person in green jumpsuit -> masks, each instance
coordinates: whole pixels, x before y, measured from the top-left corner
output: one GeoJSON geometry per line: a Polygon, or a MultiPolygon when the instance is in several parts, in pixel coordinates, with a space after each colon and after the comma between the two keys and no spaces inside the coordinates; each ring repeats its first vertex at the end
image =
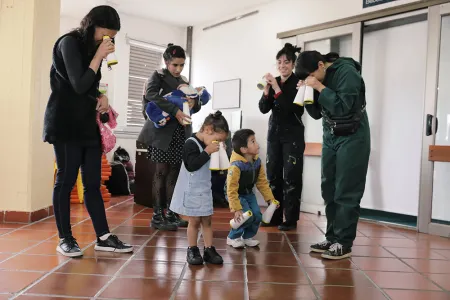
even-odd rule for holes
{"type": "Polygon", "coordinates": [[[330,259],[342,259],[351,256],[351,250],[357,231],[357,225],[360,213],[360,203],[364,193],[369,160],[371,143],[369,122],[366,111],[365,86],[361,73],[361,64],[350,58],[340,58],[338,54],[334,53],[323,55],[316,51],[305,51],[297,58],[295,73],[301,79],[298,86],[305,85],[312,87],[315,91],[314,104],[304,105],[310,116],[315,119],[323,118],[322,175],[322,181],[321,188],[326,207],[327,227],[325,241],[311,246],[311,251],[321,253],[323,258],[330,259]]]}

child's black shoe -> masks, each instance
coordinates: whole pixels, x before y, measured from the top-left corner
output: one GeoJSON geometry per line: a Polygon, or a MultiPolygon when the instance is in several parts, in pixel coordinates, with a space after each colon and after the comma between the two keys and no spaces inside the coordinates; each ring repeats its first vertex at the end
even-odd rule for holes
{"type": "Polygon", "coordinates": [[[198,247],[196,246],[194,247],[189,247],[187,250],[187,262],[191,265],[202,265],[203,263],[203,259],[200,253],[200,251],[198,247]]]}
{"type": "Polygon", "coordinates": [[[223,264],[223,259],[217,252],[214,246],[210,246],[212,247],[204,248],[204,254],[203,258],[206,263],[214,264],[219,265],[223,264]]]}

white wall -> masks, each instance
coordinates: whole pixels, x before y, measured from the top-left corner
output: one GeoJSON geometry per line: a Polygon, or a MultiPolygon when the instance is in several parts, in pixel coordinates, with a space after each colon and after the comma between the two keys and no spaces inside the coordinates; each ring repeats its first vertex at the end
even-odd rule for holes
{"type": "MultiPolygon", "coordinates": [[[[203,32],[202,28],[210,24],[195,27],[193,41],[192,84],[197,85],[204,85],[212,92],[213,82],[229,79],[242,78],[241,106],[243,117],[243,127],[253,128],[261,145],[261,158],[265,161],[267,129],[269,114],[263,116],[259,111],[257,103],[261,95],[260,91],[255,88],[256,81],[266,72],[275,72],[275,56],[282,46],[282,42],[276,38],[276,33],[343,18],[379,9],[417,1],[418,0],[401,0],[368,9],[362,9],[362,0],[281,0],[273,3],[258,7],[259,14],[203,32]]],[[[317,195],[317,201],[321,202],[320,183],[320,178],[316,178],[316,170],[309,170],[309,165],[305,163],[304,174],[304,190],[309,189],[308,194],[317,195]]],[[[193,117],[194,127],[202,122],[205,117],[211,110],[211,104],[209,104],[193,117]]]]}
{"type": "MultiPolygon", "coordinates": [[[[129,61],[129,46],[126,41],[126,36],[131,38],[149,42],[160,45],[166,45],[170,42],[184,47],[186,43],[186,28],[169,25],[151,20],[125,14],[119,12],[121,19],[121,23],[122,27],[115,40],[116,44],[116,52],[119,62],[111,71],[104,65],[102,69],[102,83],[107,83],[109,87],[108,94],[110,103],[119,114],[118,125],[118,129],[124,130],[126,126],[128,91],[129,61]]],[[[135,144],[136,136],[132,136],[119,135],[117,141],[117,146],[121,146],[129,152],[133,163],[135,163],[135,144]]],[[[68,16],[62,16],[60,29],[61,34],[65,33],[78,26],[81,19],[68,16]]],[[[111,151],[108,157],[110,157],[114,151],[111,151]]]]}

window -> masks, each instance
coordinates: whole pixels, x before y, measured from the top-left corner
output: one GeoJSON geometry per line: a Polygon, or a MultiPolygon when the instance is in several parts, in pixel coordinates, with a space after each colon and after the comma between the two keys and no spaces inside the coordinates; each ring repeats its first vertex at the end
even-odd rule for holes
{"type": "Polygon", "coordinates": [[[142,127],[145,121],[142,112],[142,104],[143,86],[153,72],[157,69],[161,68],[162,62],[162,51],[153,47],[150,45],[147,46],[142,43],[135,45],[134,43],[130,43],[129,79],[127,111],[127,127],[142,127]]]}

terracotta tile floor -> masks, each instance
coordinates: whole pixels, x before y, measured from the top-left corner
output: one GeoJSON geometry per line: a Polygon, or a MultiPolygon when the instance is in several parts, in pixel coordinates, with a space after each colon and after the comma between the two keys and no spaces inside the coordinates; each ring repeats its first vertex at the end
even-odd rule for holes
{"type": "Polygon", "coordinates": [[[164,299],[208,300],[237,299],[313,299],[352,300],[405,299],[450,300],[450,240],[374,223],[360,222],[352,259],[340,261],[324,261],[317,255],[309,254],[309,244],[322,240],[326,222],[324,217],[303,214],[296,232],[281,233],[273,228],[261,229],[256,237],[262,242],[259,249],[236,250],[226,246],[227,224],[232,215],[225,209],[216,210],[214,217],[214,243],[226,263],[222,266],[188,266],[185,261],[187,241],[185,228],[175,232],[159,232],[148,227],[152,210],[135,204],[130,197],[114,198],[107,206],[107,215],[112,231],[124,240],[136,246],[134,254],[99,253],[93,250],[95,235],[85,207],[73,204],[72,211],[73,232],[86,253],[82,259],[68,259],[55,252],[57,236],[53,217],[30,225],[0,224],[0,300],[13,298],[24,299],[164,299]]]}

